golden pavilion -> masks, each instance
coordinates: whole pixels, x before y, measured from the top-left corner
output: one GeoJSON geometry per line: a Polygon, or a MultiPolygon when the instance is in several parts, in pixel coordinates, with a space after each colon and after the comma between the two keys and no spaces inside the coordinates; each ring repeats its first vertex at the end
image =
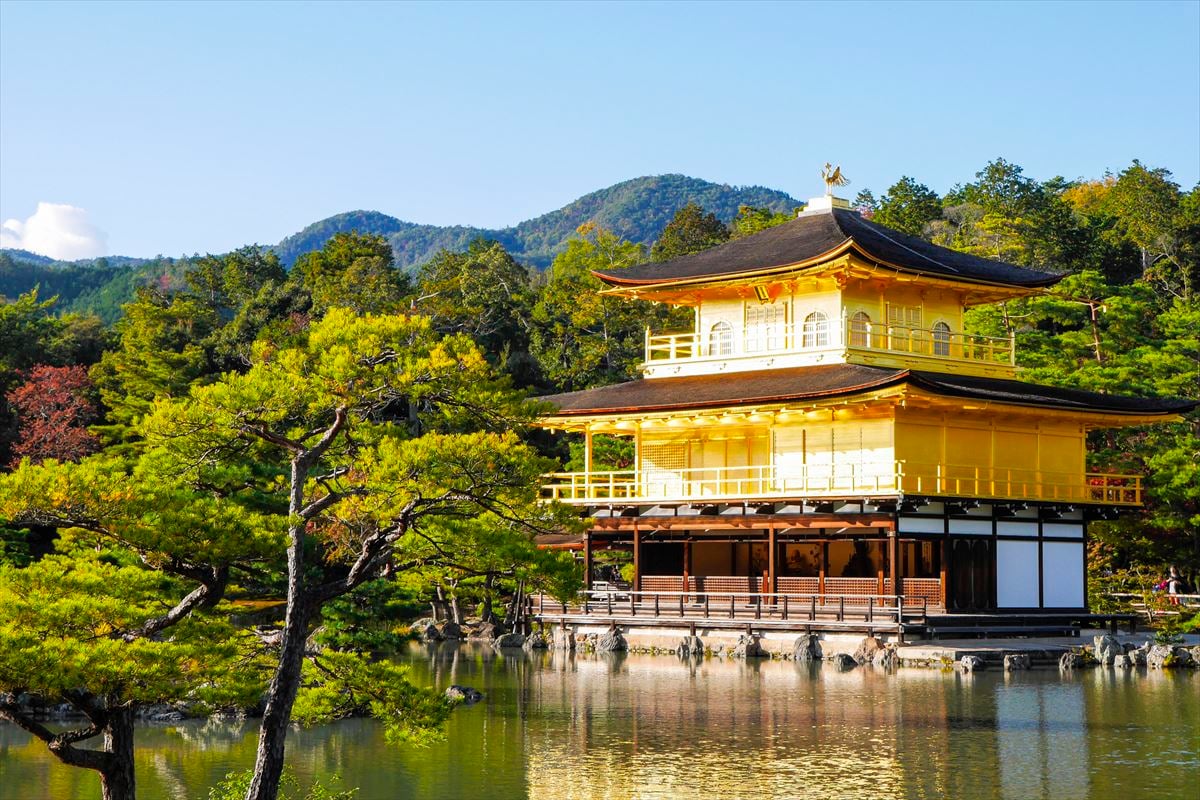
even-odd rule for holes
{"type": "Polygon", "coordinates": [[[948,612],[1085,611],[1087,523],[1141,503],[1140,477],[1089,468],[1088,431],[1174,420],[1194,403],[1118,396],[1029,384],[1017,379],[1013,339],[976,336],[964,331],[964,312],[970,307],[1038,294],[1062,277],[943,248],[871,222],[838,197],[815,198],[794,220],[699,253],[597,275],[614,295],[692,309],[691,330],[647,333],[640,380],[551,396],[544,427],[583,435],[586,469],[549,476],[544,497],[576,506],[591,522],[581,546],[590,587],[592,555],[598,548],[632,551],[633,592],[741,592],[828,597],[897,596],[948,612]],[[593,436],[629,437],[636,453],[632,470],[593,470],[593,436]]]}

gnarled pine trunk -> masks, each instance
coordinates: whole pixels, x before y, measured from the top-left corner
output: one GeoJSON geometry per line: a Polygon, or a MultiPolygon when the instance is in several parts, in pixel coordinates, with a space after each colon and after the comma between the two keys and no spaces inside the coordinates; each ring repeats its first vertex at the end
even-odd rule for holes
{"type": "Polygon", "coordinates": [[[106,726],[104,730],[104,748],[108,755],[100,771],[103,800],[135,800],[134,738],[133,713],[132,708],[118,708],[109,711],[106,726]]]}

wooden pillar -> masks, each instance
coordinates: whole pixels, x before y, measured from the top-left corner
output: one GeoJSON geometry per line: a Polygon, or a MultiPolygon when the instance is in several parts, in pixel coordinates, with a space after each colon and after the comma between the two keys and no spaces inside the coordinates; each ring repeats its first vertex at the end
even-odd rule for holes
{"type": "Polygon", "coordinates": [[[949,552],[948,551],[947,540],[943,539],[940,543],[939,547],[940,553],[940,598],[943,609],[948,609],[947,597],[948,589],[947,582],[948,570],[947,565],[949,552]]]}
{"type": "Polygon", "coordinates": [[[635,520],[633,530],[633,556],[634,570],[633,591],[640,591],[641,565],[641,538],[640,533],[635,520]]]}
{"type": "Polygon", "coordinates": [[[891,594],[896,595],[902,594],[902,587],[900,581],[900,572],[898,568],[898,548],[897,533],[895,529],[891,529],[888,534],[888,547],[889,575],[891,583],[891,594]]]}
{"type": "Polygon", "coordinates": [[[818,594],[825,594],[825,582],[828,560],[828,542],[823,540],[820,544],[820,562],[818,579],[819,581],[818,594]]]}
{"type": "Polygon", "coordinates": [[[590,531],[586,531],[584,535],[584,557],[583,561],[584,567],[584,574],[585,589],[589,591],[592,587],[592,544],[590,531]]]}
{"type": "Polygon", "coordinates": [[[776,530],[774,522],[769,525],[768,532],[768,546],[769,550],[768,565],[768,584],[767,591],[773,594],[777,592],[777,549],[776,530]]]}
{"type": "Polygon", "coordinates": [[[584,462],[585,472],[590,474],[592,472],[593,452],[593,435],[590,426],[585,430],[584,449],[584,462]]]}
{"type": "Polygon", "coordinates": [[[686,594],[689,590],[689,577],[692,572],[692,560],[691,539],[685,539],[683,543],[683,572],[682,591],[686,594]]]}

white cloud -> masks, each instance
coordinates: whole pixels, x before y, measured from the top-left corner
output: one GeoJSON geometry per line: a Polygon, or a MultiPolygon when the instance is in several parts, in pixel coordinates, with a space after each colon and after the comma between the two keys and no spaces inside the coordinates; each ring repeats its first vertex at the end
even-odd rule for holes
{"type": "Polygon", "coordinates": [[[39,202],[36,212],[24,221],[13,219],[6,220],[0,228],[0,247],[22,249],[60,260],[72,260],[97,257],[105,254],[107,235],[89,222],[87,210],[65,204],[39,202]]]}

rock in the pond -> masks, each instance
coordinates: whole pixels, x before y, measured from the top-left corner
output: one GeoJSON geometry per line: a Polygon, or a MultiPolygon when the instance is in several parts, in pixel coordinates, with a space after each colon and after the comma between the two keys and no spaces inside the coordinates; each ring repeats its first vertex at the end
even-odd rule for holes
{"type": "Polygon", "coordinates": [[[1173,650],[1171,646],[1167,645],[1154,645],[1149,648],[1146,656],[1147,662],[1147,666],[1153,669],[1162,669],[1173,665],[1173,650]]]}
{"type": "Polygon", "coordinates": [[[751,634],[741,634],[730,653],[730,656],[734,658],[761,658],[768,657],[769,653],[762,647],[758,636],[751,634]]]}
{"type": "Polygon", "coordinates": [[[1172,649],[1172,666],[1179,667],[1190,667],[1195,666],[1192,653],[1189,648],[1181,646],[1177,646],[1172,649]]]}
{"type": "Polygon", "coordinates": [[[481,701],[485,695],[471,687],[459,685],[451,685],[445,691],[445,695],[451,702],[462,703],[468,705],[481,701]]]}
{"type": "Polygon", "coordinates": [[[468,632],[467,637],[469,639],[487,641],[493,641],[496,636],[496,626],[490,622],[482,622],[471,627],[468,632]]]}
{"type": "Polygon", "coordinates": [[[859,664],[866,664],[872,661],[876,652],[882,648],[882,644],[876,637],[865,637],[860,643],[853,656],[854,660],[859,664]]]}
{"type": "Polygon", "coordinates": [[[546,649],[549,644],[547,640],[543,634],[535,632],[526,638],[523,644],[523,648],[528,651],[546,649]]]}
{"type": "Polygon", "coordinates": [[[1196,645],[1190,648],[1190,653],[1192,658],[1192,662],[1193,666],[1200,666],[1200,645],[1196,645]]]}
{"type": "Polygon", "coordinates": [[[872,664],[877,667],[881,667],[887,669],[894,669],[900,665],[900,660],[897,649],[895,645],[888,645],[874,652],[872,664]]]}
{"type": "Polygon", "coordinates": [[[834,667],[840,671],[845,671],[853,669],[859,664],[854,657],[846,653],[836,653],[828,659],[834,667]]]}
{"type": "Polygon", "coordinates": [[[525,635],[518,633],[506,633],[497,637],[494,641],[495,647],[505,649],[518,649],[524,646],[525,640],[525,635]]]}
{"type": "Polygon", "coordinates": [[[1059,664],[1060,670],[1067,671],[1085,667],[1087,662],[1081,653],[1070,651],[1065,653],[1060,657],[1059,664]]]}
{"type": "Polygon", "coordinates": [[[1112,665],[1116,655],[1124,653],[1124,649],[1115,637],[1111,635],[1106,634],[1093,637],[1093,653],[1097,662],[1101,665],[1112,665]]]}
{"type": "Polygon", "coordinates": [[[556,628],[552,631],[549,643],[550,649],[558,651],[571,651],[575,650],[576,644],[575,636],[571,630],[564,628],[556,628]]]}
{"type": "Polygon", "coordinates": [[[691,635],[684,637],[677,647],[676,652],[680,657],[703,656],[705,649],[703,641],[697,636],[691,635]]]}
{"type": "Polygon", "coordinates": [[[1115,656],[1112,663],[1112,666],[1117,669],[1129,669],[1132,665],[1130,658],[1127,654],[1122,653],[1122,654],[1115,656]]]}
{"type": "Polygon", "coordinates": [[[423,627],[417,629],[422,640],[426,642],[434,642],[442,640],[442,635],[437,626],[432,623],[428,623],[423,627]]]}
{"type": "Polygon", "coordinates": [[[1029,654],[1025,653],[1009,653],[1004,656],[1003,667],[1006,672],[1029,670],[1031,666],[1031,662],[1029,654]]]}
{"type": "Polygon", "coordinates": [[[972,655],[964,655],[954,664],[955,668],[965,673],[970,673],[983,670],[986,665],[984,661],[981,657],[972,655]]]}
{"type": "Polygon", "coordinates": [[[797,661],[807,662],[818,661],[822,659],[822,651],[820,640],[816,634],[803,634],[796,639],[793,649],[793,659],[797,661]]]}
{"type": "Polygon", "coordinates": [[[598,652],[611,652],[626,651],[628,648],[627,642],[619,630],[613,628],[601,635],[597,638],[595,647],[598,652]]]}
{"type": "Polygon", "coordinates": [[[1147,666],[1147,649],[1139,648],[1135,648],[1127,651],[1126,655],[1132,667],[1143,667],[1147,666]]]}

